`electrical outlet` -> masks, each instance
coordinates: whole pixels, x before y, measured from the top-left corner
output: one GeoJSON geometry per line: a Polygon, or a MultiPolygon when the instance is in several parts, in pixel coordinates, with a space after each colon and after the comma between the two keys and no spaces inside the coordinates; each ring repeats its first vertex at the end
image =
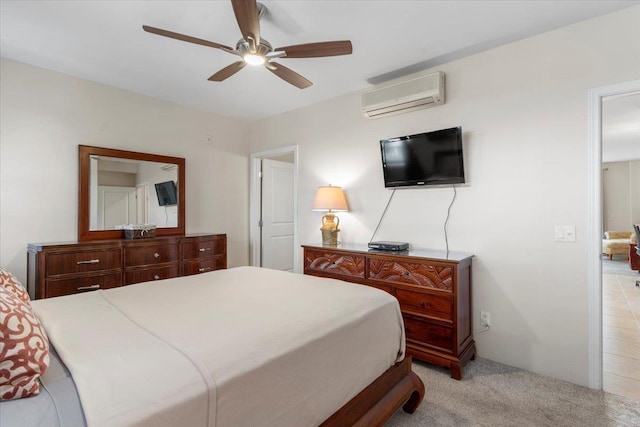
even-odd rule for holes
{"type": "Polygon", "coordinates": [[[485,311],[481,311],[480,318],[480,325],[484,327],[490,327],[490,319],[491,315],[490,312],[485,311]]]}

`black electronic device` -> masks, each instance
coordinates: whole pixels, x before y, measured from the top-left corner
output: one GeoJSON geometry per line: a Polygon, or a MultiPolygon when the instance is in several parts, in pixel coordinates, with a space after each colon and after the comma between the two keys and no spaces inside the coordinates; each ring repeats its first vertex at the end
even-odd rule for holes
{"type": "Polygon", "coordinates": [[[403,251],[408,250],[409,246],[407,242],[381,241],[373,241],[368,243],[368,247],[371,249],[386,251],[403,251]]]}
{"type": "Polygon", "coordinates": [[[158,199],[159,206],[166,206],[177,205],[177,194],[176,185],[174,181],[165,181],[167,182],[156,183],[155,186],[158,199]]]}
{"type": "Polygon", "coordinates": [[[462,131],[460,126],[431,132],[380,140],[385,187],[424,186],[465,183],[463,156],[462,131]]]}

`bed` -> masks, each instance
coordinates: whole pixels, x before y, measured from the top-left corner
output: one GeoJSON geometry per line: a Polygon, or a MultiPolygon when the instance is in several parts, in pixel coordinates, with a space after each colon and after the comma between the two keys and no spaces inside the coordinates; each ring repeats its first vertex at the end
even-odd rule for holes
{"type": "Polygon", "coordinates": [[[421,402],[425,386],[411,370],[411,358],[404,358],[405,342],[402,318],[396,299],[380,290],[344,282],[253,267],[242,267],[203,274],[31,302],[46,331],[52,347],[51,365],[41,379],[42,391],[39,396],[0,403],[0,425],[175,426],[296,426],[381,425],[401,406],[411,414],[421,402]]]}

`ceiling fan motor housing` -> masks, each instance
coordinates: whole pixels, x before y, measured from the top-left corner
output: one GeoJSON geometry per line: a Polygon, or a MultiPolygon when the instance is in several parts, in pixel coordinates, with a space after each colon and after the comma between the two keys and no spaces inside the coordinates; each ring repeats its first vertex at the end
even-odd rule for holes
{"type": "MultiPolygon", "coordinates": [[[[264,39],[260,38],[260,43],[257,47],[255,54],[256,55],[265,57],[269,52],[274,51],[270,43],[264,39]]],[[[236,51],[243,57],[248,54],[253,54],[250,50],[250,45],[248,41],[244,39],[240,39],[236,45],[236,51]]]]}

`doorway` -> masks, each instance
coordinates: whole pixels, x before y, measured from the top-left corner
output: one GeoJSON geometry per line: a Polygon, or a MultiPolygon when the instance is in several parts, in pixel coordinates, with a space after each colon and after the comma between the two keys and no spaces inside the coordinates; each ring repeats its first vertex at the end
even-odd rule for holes
{"type": "Polygon", "coordinates": [[[630,251],[635,234],[631,224],[640,224],[640,146],[637,139],[640,134],[640,91],[602,97],[602,204],[604,237],[611,240],[603,241],[603,250],[608,256],[603,256],[602,297],[603,378],[602,387],[605,391],[640,401],[640,288],[635,288],[635,281],[640,279],[635,262],[632,270],[635,251],[630,251]]]}
{"type": "Polygon", "coordinates": [[[252,154],[250,168],[250,261],[251,265],[287,271],[299,272],[299,257],[297,229],[297,214],[298,146],[292,146],[252,154]]]}
{"type": "Polygon", "coordinates": [[[603,389],[603,281],[602,250],[603,222],[603,186],[602,167],[603,159],[602,155],[603,143],[602,135],[603,129],[603,101],[608,97],[622,96],[636,92],[640,94],[640,80],[596,88],[588,92],[588,170],[587,181],[588,185],[587,200],[588,207],[587,212],[587,248],[588,258],[587,263],[588,305],[588,353],[589,387],[596,389],[603,389]]]}
{"type": "Polygon", "coordinates": [[[107,230],[114,229],[117,225],[135,223],[137,218],[136,191],[136,187],[108,186],[104,186],[98,185],[98,208],[97,212],[98,216],[98,226],[103,230],[107,230]]]}

